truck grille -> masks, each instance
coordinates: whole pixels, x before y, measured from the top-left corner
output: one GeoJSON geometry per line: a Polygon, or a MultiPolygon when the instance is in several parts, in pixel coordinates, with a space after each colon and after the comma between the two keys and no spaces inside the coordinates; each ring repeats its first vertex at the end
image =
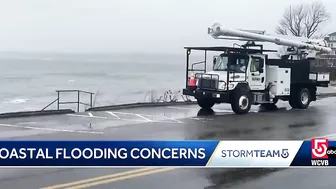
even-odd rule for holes
{"type": "Polygon", "coordinates": [[[218,80],[214,79],[206,79],[203,78],[199,79],[198,87],[201,89],[208,89],[217,90],[218,88],[218,80]]]}

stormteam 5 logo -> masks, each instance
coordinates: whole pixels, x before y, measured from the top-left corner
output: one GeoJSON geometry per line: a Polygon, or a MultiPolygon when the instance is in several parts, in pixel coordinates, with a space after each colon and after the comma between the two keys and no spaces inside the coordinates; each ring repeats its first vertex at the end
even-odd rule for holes
{"type": "Polygon", "coordinates": [[[328,159],[328,153],[327,155],[328,145],[328,139],[312,139],[311,142],[311,147],[312,151],[311,156],[312,159],[328,159]]]}

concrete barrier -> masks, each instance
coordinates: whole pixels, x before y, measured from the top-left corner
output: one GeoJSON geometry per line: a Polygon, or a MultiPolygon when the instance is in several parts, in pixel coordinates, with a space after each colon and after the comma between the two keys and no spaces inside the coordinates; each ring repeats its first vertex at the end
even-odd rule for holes
{"type": "Polygon", "coordinates": [[[75,111],[70,109],[64,109],[60,110],[53,110],[35,111],[30,111],[18,112],[0,113],[0,119],[3,118],[10,118],[21,117],[38,116],[54,115],[61,114],[75,113],[75,111]]]}
{"type": "Polygon", "coordinates": [[[186,102],[183,101],[179,102],[159,102],[155,103],[149,102],[137,103],[123,104],[117,105],[103,106],[90,108],[85,111],[104,111],[109,110],[126,109],[140,107],[153,107],[166,106],[183,105],[190,105],[197,104],[197,102],[196,101],[192,101],[186,102]]]}
{"type": "MultiPolygon", "coordinates": [[[[134,103],[115,105],[103,106],[90,108],[85,111],[103,111],[112,110],[125,109],[141,107],[155,107],[164,106],[185,105],[193,105],[198,103],[195,101],[189,101],[187,102],[181,101],[177,102],[159,102],[155,103],[149,102],[138,103],[134,103]]],[[[0,113],[0,119],[5,118],[27,117],[32,116],[42,116],[51,115],[66,114],[77,113],[73,110],[69,109],[64,109],[60,110],[54,110],[34,111],[14,112],[4,113],[0,113]]],[[[336,92],[334,93],[320,93],[318,96],[319,98],[336,97],[336,92]]]]}
{"type": "MultiPolygon", "coordinates": [[[[154,107],[165,106],[184,105],[193,105],[198,103],[195,101],[183,102],[185,101],[181,101],[177,102],[161,102],[153,103],[151,102],[135,103],[124,104],[116,105],[102,106],[90,108],[85,111],[104,111],[111,110],[126,109],[140,107],[154,107]]],[[[321,93],[318,95],[317,96],[321,98],[334,97],[336,97],[336,92],[332,93],[321,93]]]]}
{"type": "Polygon", "coordinates": [[[323,98],[332,97],[336,97],[336,93],[319,93],[321,94],[317,95],[317,97],[323,98]]]}

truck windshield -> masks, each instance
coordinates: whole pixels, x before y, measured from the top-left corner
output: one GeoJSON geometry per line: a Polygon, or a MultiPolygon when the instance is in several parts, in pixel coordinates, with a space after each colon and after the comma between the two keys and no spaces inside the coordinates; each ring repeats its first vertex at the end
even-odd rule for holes
{"type": "Polygon", "coordinates": [[[248,64],[249,58],[248,56],[240,55],[235,55],[231,54],[230,56],[221,56],[217,57],[216,61],[213,68],[214,71],[228,71],[228,65],[231,71],[244,73],[248,64]]]}
{"type": "Polygon", "coordinates": [[[227,69],[228,61],[228,57],[226,56],[219,56],[218,58],[217,56],[216,62],[215,62],[213,70],[216,71],[226,71],[227,69]]]}

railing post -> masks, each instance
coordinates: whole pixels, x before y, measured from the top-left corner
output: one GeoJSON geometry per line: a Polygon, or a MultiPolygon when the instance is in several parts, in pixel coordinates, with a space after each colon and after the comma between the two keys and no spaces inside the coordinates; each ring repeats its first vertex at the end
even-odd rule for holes
{"type": "Polygon", "coordinates": [[[205,61],[204,65],[205,63],[204,67],[205,71],[204,69],[204,73],[206,73],[207,65],[207,50],[205,50],[205,61]]]}
{"type": "Polygon", "coordinates": [[[59,105],[60,93],[61,92],[57,91],[58,95],[57,102],[57,110],[59,110],[59,105]]]}
{"type": "Polygon", "coordinates": [[[192,51],[188,49],[187,48],[186,55],[186,87],[188,87],[189,73],[189,53],[192,51]]]}
{"type": "Polygon", "coordinates": [[[92,100],[93,96],[93,93],[90,93],[90,106],[92,109],[93,105],[93,100],[92,102],[93,98],[92,100]]]}
{"type": "Polygon", "coordinates": [[[77,112],[79,112],[80,100],[80,91],[78,89],[78,100],[77,104],[78,102],[77,107],[77,112]]]}

